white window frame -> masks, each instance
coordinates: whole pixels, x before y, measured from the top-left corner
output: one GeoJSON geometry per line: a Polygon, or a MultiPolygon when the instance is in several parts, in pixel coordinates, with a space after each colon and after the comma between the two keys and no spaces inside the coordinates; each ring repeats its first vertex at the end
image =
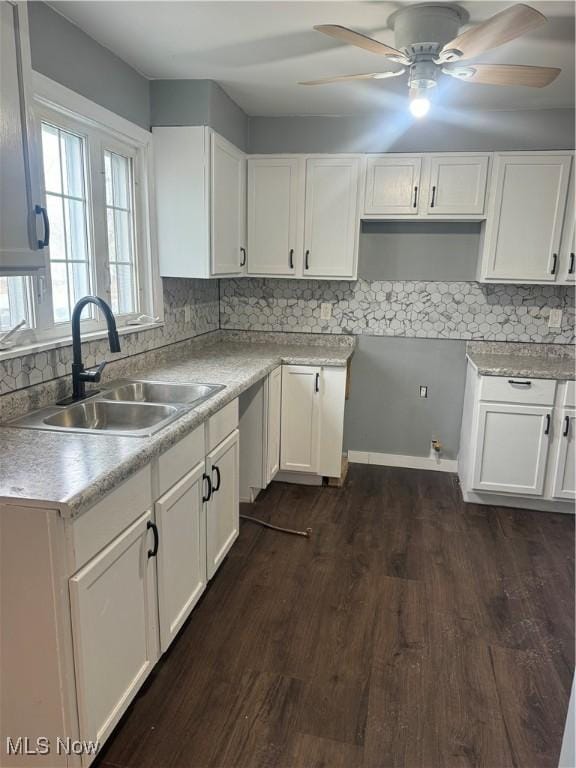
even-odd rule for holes
{"type": "MultiPolygon", "coordinates": [[[[38,147],[42,147],[41,122],[47,122],[86,137],[86,191],[88,208],[88,238],[93,247],[91,270],[92,290],[110,303],[110,288],[109,271],[103,267],[108,260],[108,248],[105,219],[105,183],[95,183],[97,164],[104,175],[104,149],[131,157],[134,186],[134,246],[137,265],[137,288],[140,306],[137,313],[117,317],[117,324],[120,331],[128,332],[162,324],[164,320],[163,294],[159,268],[155,224],[153,176],[152,134],[84,97],[34,71],[33,78],[35,131],[38,147]],[[159,320],[137,325],[130,324],[141,314],[150,316],[159,320]]],[[[69,341],[71,333],[70,322],[53,324],[49,258],[47,254],[45,274],[30,278],[35,299],[32,308],[34,328],[19,335],[19,348],[26,347],[26,351],[60,345],[69,341]]],[[[99,314],[92,320],[87,310],[82,321],[82,331],[89,338],[97,338],[106,333],[106,324],[99,314]]]]}

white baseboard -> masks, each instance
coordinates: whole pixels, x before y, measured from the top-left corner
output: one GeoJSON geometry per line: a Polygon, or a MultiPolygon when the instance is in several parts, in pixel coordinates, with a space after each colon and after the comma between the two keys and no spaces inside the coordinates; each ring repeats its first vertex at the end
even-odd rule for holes
{"type": "Polygon", "coordinates": [[[440,458],[414,456],[384,453],[374,452],[368,452],[348,450],[348,462],[355,463],[430,470],[448,472],[457,472],[458,461],[440,458]]]}

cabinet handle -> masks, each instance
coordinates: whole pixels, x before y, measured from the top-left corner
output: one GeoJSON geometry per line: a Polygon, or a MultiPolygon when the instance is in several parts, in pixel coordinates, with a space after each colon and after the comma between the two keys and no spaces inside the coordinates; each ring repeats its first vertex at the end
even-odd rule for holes
{"type": "Polygon", "coordinates": [[[212,484],[210,477],[205,473],[203,475],[203,479],[207,484],[207,490],[206,494],[202,498],[203,503],[207,502],[210,500],[213,491],[212,484]]]}
{"type": "Polygon", "coordinates": [[[432,195],[431,206],[429,207],[433,208],[435,207],[435,206],[436,186],[433,186],[432,189],[432,195]]]}
{"type": "Polygon", "coordinates": [[[241,268],[242,267],[246,265],[247,256],[246,255],[246,250],[243,246],[240,249],[242,256],[240,263],[241,268]]]}
{"type": "Polygon", "coordinates": [[[315,384],[314,389],[316,393],[318,393],[320,389],[320,374],[318,373],[316,373],[315,378],[315,384]]]}
{"type": "Polygon", "coordinates": [[[147,526],[147,530],[152,530],[154,539],[153,549],[149,549],[147,554],[148,558],[151,558],[157,556],[159,544],[159,536],[158,529],[155,523],[151,521],[148,521],[147,526]]]}
{"type": "Polygon", "coordinates": [[[551,271],[551,273],[553,276],[556,272],[558,256],[557,252],[553,254],[553,259],[551,271]]]}
{"type": "Polygon", "coordinates": [[[418,188],[418,186],[415,186],[414,189],[414,195],[413,204],[413,208],[416,208],[417,206],[418,188]]]}
{"type": "Polygon", "coordinates": [[[294,255],[294,249],[290,249],[289,254],[289,268],[292,269],[294,268],[294,263],[293,259],[294,255]]]}
{"type": "Polygon", "coordinates": [[[549,435],[550,431],[551,422],[551,418],[550,414],[546,414],[546,426],[544,432],[545,435],[549,435]]]}
{"type": "Polygon", "coordinates": [[[212,490],[215,494],[220,488],[221,484],[221,474],[220,470],[218,466],[214,466],[212,469],[212,473],[216,472],[216,483],[212,482],[212,490]]]}
{"type": "Polygon", "coordinates": [[[562,433],[564,437],[568,437],[570,426],[570,417],[566,414],[564,421],[564,426],[563,431],[562,433]]]}
{"type": "Polygon", "coordinates": [[[532,382],[530,381],[520,381],[512,379],[509,379],[508,382],[509,384],[513,385],[530,387],[532,382]]]}
{"type": "Polygon", "coordinates": [[[575,253],[571,251],[570,256],[570,260],[568,272],[569,274],[573,274],[575,270],[575,253]]]}
{"type": "Polygon", "coordinates": [[[38,240],[38,249],[42,249],[49,246],[50,238],[50,227],[49,220],[46,208],[39,205],[35,205],[35,211],[36,215],[41,215],[43,220],[44,234],[43,240],[38,240]]]}
{"type": "Polygon", "coordinates": [[[310,251],[308,250],[306,250],[305,255],[305,269],[308,270],[309,268],[309,263],[310,251]]]}

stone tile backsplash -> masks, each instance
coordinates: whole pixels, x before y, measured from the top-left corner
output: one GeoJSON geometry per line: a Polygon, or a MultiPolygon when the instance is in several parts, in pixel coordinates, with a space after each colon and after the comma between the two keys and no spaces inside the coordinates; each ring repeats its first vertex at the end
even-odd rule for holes
{"type": "Polygon", "coordinates": [[[475,282],[385,281],[331,281],[246,278],[221,280],[220,299],[220,328],[226,329],[372,335],[446,339],[550,343],[573,343],[575,310],[574,303],[575,289],[571,287],[513,285],[486,285],[475,282]],[[549,308],[561,308],[563,312],[562,328],[548,329],[549,308]],[[319,307],[323,301],[332,304],[331,320],[321,320],[319,307]]]}
{"type": "MultiPolygon", "coordinates": [[[[118,360],[219,329],[219,302],[217,281],[199,280],[163,279],[165,321],[163,326],[121,336],[121,355],[109,354],[107,338],[83,343],[83,355],[86,366],[91,366],[102,360],[118,360]],[[185,316],[187,306],[190,312],[190,322],[186,322],[185,316]]],[[[50,350],[14,357],[0,362],[0,395],[19,389],[67,375],[70,371],[72,358],[71,344],[50,350]]]]}

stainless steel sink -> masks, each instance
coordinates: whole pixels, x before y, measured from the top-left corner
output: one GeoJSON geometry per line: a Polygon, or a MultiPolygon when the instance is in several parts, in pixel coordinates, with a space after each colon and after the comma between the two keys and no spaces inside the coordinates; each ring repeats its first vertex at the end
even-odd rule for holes
{"type": "Polygon", "coordinates": [[[126,402],[176,404],[184,404],[194,407],[224,388],[223,385],[200,384],[196,383],[178,384],[140,380],[130,380],[132,381],[121,382],[101,393],[102,399],[126,402]]]}
{"type": "Polygon", "coordinates": [[[149,436],[168,424],[188,409],[180,408],[171,405],[113,402],[95,398],[63,408],[49,407],[10,422],[10,426],[31,428],[52,431],[93,433],[129,436],[149,436]]]}

